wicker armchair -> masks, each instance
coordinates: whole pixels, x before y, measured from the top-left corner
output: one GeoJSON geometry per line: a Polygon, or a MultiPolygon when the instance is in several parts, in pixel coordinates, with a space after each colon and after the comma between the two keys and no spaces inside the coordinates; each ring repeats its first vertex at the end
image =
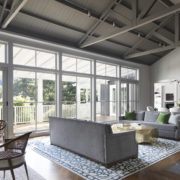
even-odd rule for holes
{"type": "Polygon", "coordinates": [[[13,139],[7,140],[6,140],[5,144],[1,145],[0,147],[4,147],[4,151],[1,151],[0,154],[0,171],[4,170],[4,179],[5,177],[5,170],[10,170],[13,180],[15,180],[15,177],[13,169],[17,168],[23,165],[24,165],[26,171],[27,179],[29,179],[27,167],[25,159],[25,150],[29,137],[31,133],[32,132],[30,132],[23,135],[13,139]]]}
{"type": "Polygon", "coordinates": [[[0,139],[2,142],[3,144],[4,140],[4,131],[6,126],[6,122],[4,120],[0,120],[0,139]]]}

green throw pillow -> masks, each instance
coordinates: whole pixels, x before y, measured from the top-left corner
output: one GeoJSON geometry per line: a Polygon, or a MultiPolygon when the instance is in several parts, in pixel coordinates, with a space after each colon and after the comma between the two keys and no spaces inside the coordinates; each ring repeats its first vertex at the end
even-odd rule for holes
{"type": "Polygon", "coordinates": [[[167,114],[160,113],[156,122],[157,122],[161,124],[168,124],[169,119],[170,115],[169,113],[167,114]]]}
{"type": "Polygon", "coordinates": [[[134,120],[135,118],[135,112],[126,112],[125,114],[125,118],[123,119],[128,120],[134,120]]]}

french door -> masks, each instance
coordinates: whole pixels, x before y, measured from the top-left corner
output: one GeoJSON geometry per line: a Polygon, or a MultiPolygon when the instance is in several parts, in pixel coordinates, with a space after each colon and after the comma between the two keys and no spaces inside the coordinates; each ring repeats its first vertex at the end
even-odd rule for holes
{"type": "Polygon", "coordinates": [[[121,106],[120,104],[121,110],[121,115],[124,115],[126,111],[129,112],[131,112],[137,110],[138,98],[138,93],[137,95],[138,89],[137,91],[138,85],[135,83],[125,82],[121,82],[121,100],[120,102],[121,106]]]}
{"type": "MultiPolygon", "coordinates": [[[[1,120],[5,120],[6,122],[7,123],[8,123],[7,110],[8,105],[7,98],[7,70],[4,68],[0,68],[0,118],[1,120]]],[[[5,132],[6,134],[8,133],[6,132],[5,132]]]]}
{"type": "Polygon", "coordinates": [[[55,116],[56,114],[56,90],[55,85],[56,83],[55,78],[56,80],[55,74],[36,72],[16,70],[14,70],[13,79],[13,105],[14,113],[13,130],[15,134],[22,133],[30,131],[47,131],[49,128],[49,116],[55,116]]]}

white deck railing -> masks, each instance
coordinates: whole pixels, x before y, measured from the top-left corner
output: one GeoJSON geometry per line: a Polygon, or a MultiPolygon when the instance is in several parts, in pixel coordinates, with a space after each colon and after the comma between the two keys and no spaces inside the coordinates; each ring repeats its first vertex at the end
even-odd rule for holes
{"type": "MultiPolygon", "coordinates": [[[[37,107],[33,106],[14,106],[14,124],[18,124],[31,123],[35,122],[36,117],[35,108],[37,107]]],[[[50,116],[54,116],[55,114],[55,105],[42,105],[42,113],[38,119],[39,122],[44,122],[48,121],[48,117],[50,116]]]]}
{"type": "MultiPolygon", "coordinates": [[[[32,106],[34,105],[30,106],[14,106],[14,124],[22,124],[31,123],[35,122],[37,116],[37,121],[40,122],[46,122],[50,119],[47,117],[51,116],[55,116],[56,115],[55,110],[55,105],[47,105],[37,106],[37,115],[36,113],[36,106],[32,106]]],[[[62,107],[62,116],[65,118],[71,117],[72,118],[76,118],[77,115],[77,113],[79,118],[82,118],[90,113],[90,107],[88,103],[86,104],[78,104],[79,108],[77,112],[76,105],[77,104],[63,104],[62,107]],[[83,117],[81,117],[82,115],[83,117]]],[[[0,106],[0,115],[1,119],[3,118],[2,115],[2,106],[0,106]]]]}

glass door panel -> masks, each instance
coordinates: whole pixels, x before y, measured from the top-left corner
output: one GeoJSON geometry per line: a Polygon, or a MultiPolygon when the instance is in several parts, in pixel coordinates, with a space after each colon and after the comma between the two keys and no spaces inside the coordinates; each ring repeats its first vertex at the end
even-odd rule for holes
{"type": "Polygon", "coordinates": [[[80,119],[87,120],[91,120],[91,89],[90,78],[78,77],[77,78],[77,118],[80,119]]]}
{"type": "Polygon", "coordinates": [[[135,111],[136,111],[137,107],[137,85],[135,84],[130,83],[129,86],[129,110],[130,112],[135,111]]]}
{"type": "Polygon", "coordinates": [[[56,94],[55,87],[55,75],[53,74],[37,73],[37,78],[36,82],[37,90],[37,130],[45,130],[49,129],[49,116],[55,116],[56,114],[56,110],[55,97],[56,99],[55,92],[56,94]]]}
{"type": "Polygon", "coordinates": [[[120,113],[121,111],[121,116],[125,115],[125,113],[128,109],[128,88],[127,83],[121,83],[121,104],[120,108],[121,106],[121,110],[120,113]]]}
{"type": "Polygon", "coordinates": [[[116,81],[107,80],[101,79],[97,79],[96,82],[96,121],[99,122],[111,121],[116,120],[116,105],[117,103],[116,90],[117,84],[116,86],[116,81]]]}
{"type": "Polygon", "coordinates": [[[0,118],[3,119],[3,74],[1,70],[0,73],[0,118]]]}
{"type": "Polygon", "coordinates": [[[76,88],[77,84],[76,81],[76,77],[72,76],[62,76],[62,117],[67,118],[76,118],[76,113],[77,115],[76,110],[77,112],[76,105],[76,88]]]}
{"type": "Polygon", "coordinates": [[[14,85],[13,92],[13,96],[14,116],[14,133],[20,133],[24,132],[33,131],[35,130],[35,118],[36,120],[35,111],[36,91],[35,78],[35,74],[34,72],[22,71],[14,71],[14,75],[13,84],[14,85]]]}
{"type": "MultiPolygon", "coordinates": [[[[7,70],[3,69],[4,70],[0,70],[0,118],[1,120],[5,120],[7,123],[7,109],[8,111],[7,106],[8,108],[7,103],[7,70]]],[[[7,137],[8,133],[7,135],[8,132],[6,127],[4,132],[6,137],[7,137]]],[[[1,136],[0,139],[0,144],[3,144],[3,136],[1,136]]]]}
{"type": "Polygon", "coordinates": [[[91,120],[91,83],[90,78],[81,77],[73,76],[63,76],[62,79],[63,88],[62,89],[62,116],[65,118],[75,118],[85,120],[91,120]]]}

